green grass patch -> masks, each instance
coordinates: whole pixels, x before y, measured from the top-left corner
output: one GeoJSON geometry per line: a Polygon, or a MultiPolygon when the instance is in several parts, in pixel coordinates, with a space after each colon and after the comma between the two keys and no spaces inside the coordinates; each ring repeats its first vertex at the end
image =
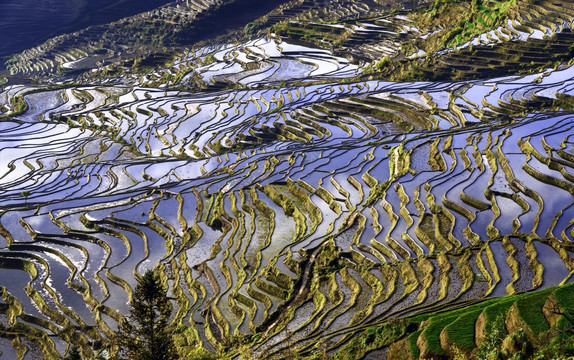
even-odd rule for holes
{"type": "MultiPolygon", "coordinates": [[[[413,317],[406,320],[416,323],[427,321],[428,325],[422,329],[412,333],[408,337],[409,348],[414,358],[418,358],[421,354],[416,341],[421,334],[424,338],[426,345],[425,353],[431,356],[446,356],[445,350],[441,348],[440,335],[444,329],[449,342],[467,350],[472,350],[476,348],[475,339],[476,335],[476,322],[483,310],[486,318],[485,331],[477,354],[486,355],[496,351],[506,334],[505,319],[510,308],[515,304],[519,316],[536,336],[550,329],[541,308],[546,304],[549,295],[553,293],[562,311],[571,313],[574,308],[574,283],[557,287],[552,287],[540,291],[507,296],[489,299],[479,303],[453,310],[436,313],[436,308],[434,313],[422,314],[413,317]]],[[[560,326],[569,328],[571,324],[562,317],[560,326]]]]}
{"type": "Polygon", "coordinates": [[[450,313],[446,313],[439,316],[432,317],[429,324],[423,331],[421,335],[425,338],[427,347],[427,351],[431,354],[445,354],[445,353],[441,346],[440,341],[440,334],[445,327],[450,324],[458,318],[457,314],[450,313]]]}
{"type": "Polygon", "coordinates": [[[453,322],[445,328],[446,334],[449,340],[455,344],[469,350],[475,348],[475,323],[482,310],[480,309],[476,309],[460,316],[453,322]]]}
{"type": "Polygon", "coordinates": [[[340,45],[352,34],[346,29],[315,24],[311,24],[292,22],[282,22],[274,25],[270,28],[271,32],[284,37],[304,40],[319,46],[323,46],[327,43],[334,45],[340,45]]]}
{"type": "Polygon", "coordinates": [[[28,105],[23,95],[18,95],[13,97],[9,100],[13,108],[13,112],[12,115],[16,115],[21,114],[27,111],[28,109],[28,105]]]}
{"type": "Polygon", "coordinates": [[[423,329],[421,329],[409,335],[408,340],[409,349],[411,353],[412,357],[412,358],[417,359],[420,357],[420,350],[417,344],[417,340],[421,333],[422,333],[423,329]]]}
{"type": "Polygon", "coordinates": [[[388,179],[382,183],[375,185],[372,189],[367,199],[363,205],[367,207],[372,205],[377,201],[381,199],[386,191],[389,187],[391,183],[388,179]]]}
{"type": "Polygon", "coordinates": [[[554,293],[556,300],[563,311],[568,312],[574,312],[574,283],[562,286],[556,289],[554,293]]]}
{"type": "Polygon", "coordinates": [[[349,343],[344,346],[329,359],[335,360],[358,359],[362,358],[369,351],[387,346],[400,338],[405,334],[406,328],[405,322],[401,321],[397,322],[388,322],[376,327],[370,328],[352,339],[349,343]]]}
{"type": "MultiPolygon", "coordinates": [[[[508,12],[516,5],[516,0],[498,1],[493,1],[473,0],[471,3],[471,8],[466,19],[460,21],[455,28],[443,38],[443,46],[446,47],[455,45],[459,45],[483,33],[494,29],[506,21],[508,12]]],[[[444,1],[436,0],[440,3],[444,3],[444,1]]],[[[441,9],[448,9],[448,5],[441,9]]]]}
{"type": "Polygon", "coordinates": [[[545,292],[537,294],[521,299],[516,302],[518,312],[523,321],[528,325],[535,335],[537,335],[549,329],[548,324],[542,311],[542,308],[546,302],[549,293],[546,290],[545,292]]]}
{"type": "Polygon", "coordinates": [[[514,302],[514,298],[508,299],[504,297],[484,309],[485,314],[487,323],[494,322],[497,318],[497,317],[501,315],[505,316],[506,312],[507,312],[514,302]]]}

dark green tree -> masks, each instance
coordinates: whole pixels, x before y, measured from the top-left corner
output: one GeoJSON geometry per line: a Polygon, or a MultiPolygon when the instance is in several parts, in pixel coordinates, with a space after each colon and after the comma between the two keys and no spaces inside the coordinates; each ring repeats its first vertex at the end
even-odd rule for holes
{"type": "Polygon", "coordinates": [[[167,327],[172,307],[167,296],[167,290],[162,286],[159,276],[149,269],[138,282],[133,295],[130,313],[126,321],[122,322],[117,333],[117,340],[120,356],[126,356],[130,359],[147,360],[168,360],[177,359],[177,355],[171,334],[167,327]]]}
{"type": "Polygon", "coordinates": [[[79,349],[76,345],[72,345],[69,350],[64,360],[82,360],[82,358],[79,349]]]}

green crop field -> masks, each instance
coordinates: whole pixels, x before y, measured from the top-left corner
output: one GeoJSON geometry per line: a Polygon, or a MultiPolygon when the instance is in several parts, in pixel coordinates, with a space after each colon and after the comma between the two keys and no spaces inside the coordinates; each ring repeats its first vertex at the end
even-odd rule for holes
{"type": "Polygon", "coordinates": [[[258,1],[250,5],[244,0],[178,0],[124,19],[56,36],[6,59],[0,73],[0,357],[10,359],[131,359],[147,349],[145,334],[135,332],[134,313],[142,297],[141,284],[152,277],[163,302],[156,333],[169,339],[169,359],[565,359],[574,356],[574,61],[574,5],[565,0],[452,1],[330,0],[258,1]]]}

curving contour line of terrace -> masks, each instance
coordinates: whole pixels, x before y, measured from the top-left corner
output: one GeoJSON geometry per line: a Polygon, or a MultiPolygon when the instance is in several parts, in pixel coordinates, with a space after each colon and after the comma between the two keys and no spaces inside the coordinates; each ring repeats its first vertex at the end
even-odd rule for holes
{"type": "MultiPolygon", "coordinates": [[[[574,66],[530,75],[470,81],[397,83],[380,81],[339,82],[362,69],[327,51],[294,45],[275,39],[261,38],[241,45],[208,47],[182,54],[179,67],[192,66],[194,70],[179,81],[205,81],[214,91],[198,93],[147,86],[162,77],[161,70],[139,80],[138,85],[96,85],[54,88],[7,86],[0,95],[6,108],[15,96],[26,101],[27,109],[0,121],[0,268],[0,349],[20,359],[37,352],[50,359],[64,354],[70,343],[77,344],[88,359],[108,348],[110,338],[125,314],[138,274],[155,267],[168,287],[174,310],[171,322],[181,351],[192,351],[199,344],[210,350],[225,350],[239,338],[257,334],[257,341],[245,340],[242,350],[254,357],[282,358],[291,353],[312,354],[318,344],[332,354],[363,330],[393,319],[476,304],[485,299],[568,283],[574,273],[574,135],[571,109],[574,66]],[[243,89],[217,89],[220,83],[239,82],[243,89]]],[[[448,350],[449,338],[430,329],[409,336],[410,351],[428,356],[448,350]]],[[[476,322],[483,308],[464,315],[476,322]]],[[[519,312],[523,297],[512,301],[519,312]]]]}

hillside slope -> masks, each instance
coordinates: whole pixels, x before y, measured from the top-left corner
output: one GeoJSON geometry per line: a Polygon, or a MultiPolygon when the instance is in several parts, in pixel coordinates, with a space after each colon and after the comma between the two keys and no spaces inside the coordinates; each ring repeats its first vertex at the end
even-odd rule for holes
{"type": "Polygon", "coordinates": [[[574,72],[571,41],[574,7],[563,0],[452,1],[416,2],[294,0],[245,13],[212,34],[206,31],[244,2],[202,2],[187,0],[114,23],[59,37],[14,57],[9,64],[12,75],[3,78],[0,99],[0,352],[9,358],[60,358],[75,344],[86,359],[115,355],[114,332],[127,313],[136,282],[147,269],[155,270],[167,288],[174,309],[170,324],[181,358],[264,359],[305,358],[365,359],[390,358],[566,358],[572,350],[571,284],[574,273],[574,72]]]}

